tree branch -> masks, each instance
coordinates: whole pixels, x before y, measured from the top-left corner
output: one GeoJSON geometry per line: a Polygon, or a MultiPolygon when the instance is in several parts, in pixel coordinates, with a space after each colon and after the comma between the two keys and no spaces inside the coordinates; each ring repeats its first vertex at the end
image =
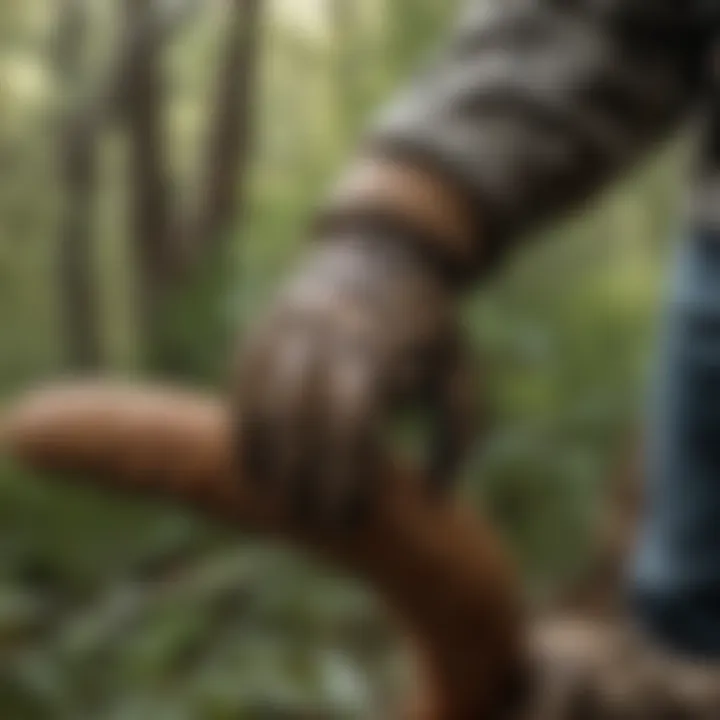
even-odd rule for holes
{"type": "Polygon", "coordinates": [[[370,523],[355,531],[344,533],[294,519],[277,503],[267,498],[249,478],[236,478],[231,468],[232,446],[228,412],[215,400],[182,392],[93,385],[52,390],[27,399],[5,418],[2,445],[17,459],[40,470],[93,476],[94,481],[110,488],[177,501],[246,530],[278,538],[327,558],[374,585],[404,626],[417,653],[421,693],[415,699],[407,716],[415,720],[489,719],[523,663],[522,627],[517,588],[501,545],[489,527],[461,505],[428,498],[417,475],[387,464],[384,499],[370,523]]]}

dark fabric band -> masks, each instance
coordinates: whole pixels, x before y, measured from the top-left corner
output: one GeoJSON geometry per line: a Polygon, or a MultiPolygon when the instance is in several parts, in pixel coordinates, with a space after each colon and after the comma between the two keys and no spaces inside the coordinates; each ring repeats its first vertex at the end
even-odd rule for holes
{"type": "Polygon", "coordinates": [[[359,209],[353,212],[347,210],[337,213],[326,213],[317,219],[314,235],[317,241],[326,242],[352,234],[364,237],[368,242],[381,246],[399,246],[406,252],[410,252],[421,260],[435,274],[453,290],[461,291],[469,287],[478,278],[473,265],[459,263],[443,250],[443,240],[433,233],[425,232],[403,217],[387,211],[359,209]]]}

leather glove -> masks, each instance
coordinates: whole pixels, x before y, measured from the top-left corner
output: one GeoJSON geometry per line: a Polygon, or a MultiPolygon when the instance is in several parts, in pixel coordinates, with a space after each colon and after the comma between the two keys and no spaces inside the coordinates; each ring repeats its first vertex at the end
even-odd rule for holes
{"type": "Polygon", "coordinates": [[[264,491],[280,494],[299,514],[311,513],[331,521],[360,519],[372,509],[379,483],[379,463],[384,428],[395,411],[412,403],[426,409],[431,431],[428,456],[428,484],[433,487],[446,486],[456,470],[470,436],[473,394],[455,320],[455,293],[425,257],[395,239],[349,233],[315,249],[251,333],[238,362],[235,398],[239,429],[243,438],[242,464],[264,491]]]}

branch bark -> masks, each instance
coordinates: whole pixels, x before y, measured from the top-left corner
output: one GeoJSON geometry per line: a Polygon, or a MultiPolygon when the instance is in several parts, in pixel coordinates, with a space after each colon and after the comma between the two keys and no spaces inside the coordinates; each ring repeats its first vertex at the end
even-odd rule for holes
{"type": "Polygon", "coordinates": [[[253,479],[236,477],[231,460],[233,455],[229,416],[224,406],[210,398],[174,391],[94,385],[51,390],[28,398],[5,417],[2,446],[17,459],[36,469],[91,476],[96,483],[117,490],[177,501],[237,527],[279,539],[325,557],[374,586],[403,625],[416,652],[419,672],[418,693],[403,716],[415,720],[490,720],[525,663],[519,591],[500,542],[486,523],[460,504],[428,498],[417,475],[388,462],[383,481],[384,499],[373,519],[357,531],[343,533],[292,518],[281,505],[260,492],[253,479]]]}

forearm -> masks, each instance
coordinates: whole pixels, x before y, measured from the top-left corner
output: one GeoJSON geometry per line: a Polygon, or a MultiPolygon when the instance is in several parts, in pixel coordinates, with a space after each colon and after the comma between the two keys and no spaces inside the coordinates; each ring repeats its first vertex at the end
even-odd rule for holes
{"type": "Polygon", "coordinates": [[[368,135],[355,162],[343,178],[324,215],[324,227],[334,229],[375,221],[414,232],[415,242],[458,282],[469,282],[486,272],[532,229],[588,198],[675,128],[698,94],[700,54],[680,31],[680,21],[687,21],[688,5],[660,1],[634,10],[632,0],[616,3],[623,11],[590,7],[602,4],[583,0],[574,4],[519,0],[492,3],[473,2],[441,57],[384,113],[368,135]]]}

